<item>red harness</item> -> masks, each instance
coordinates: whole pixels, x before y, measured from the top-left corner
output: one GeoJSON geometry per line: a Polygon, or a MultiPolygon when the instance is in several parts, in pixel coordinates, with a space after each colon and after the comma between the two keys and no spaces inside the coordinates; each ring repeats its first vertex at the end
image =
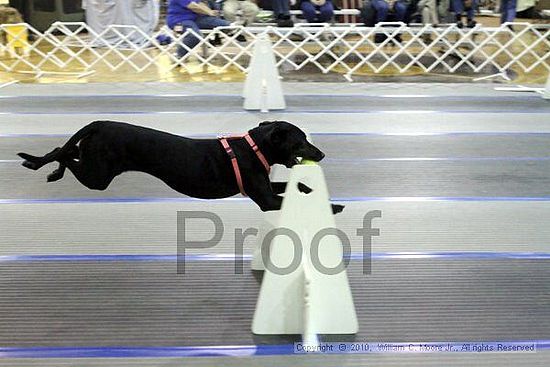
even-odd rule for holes
{"type": "Polygon", "coordinates": [[[270,166],[265,157],[260,150],[250,135],[248,134],[233,136],[222,136],[218,138],[223,147],[230,158],[235,175],[238,187],[240,192],[243,196],[247,196],[244,189],[243,185],[242,178],[238,164],[237,158],[233,150],[230,146],[228,140],[231,140],[244,138],[248,143],[260,161],[264,166],[269,175],[270,170],[270,166]]]}

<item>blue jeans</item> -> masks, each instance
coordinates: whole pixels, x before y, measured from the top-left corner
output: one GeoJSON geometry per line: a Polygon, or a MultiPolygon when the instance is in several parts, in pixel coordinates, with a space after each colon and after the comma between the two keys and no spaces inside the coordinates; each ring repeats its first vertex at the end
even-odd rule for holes
{"type": "Polygon", "coordinates": [[[513,22],[516,16],[516,12],[517,0],[501,0],[501,4],[500,8],[501,14],[501,23],[509,22],[513,22]]]}
{"type": "Polygon", "coordinates": [[[329,22],[332,18],[334,14],[334,10],[333,5],[331,1],[327,1],[321,6],[316,6],[309,1],[301,2],[301,9],[306,20],[311,23],[318,22],[322,23],[325,22],[329,22]],[[320,14],[318,15],[316,14],[316,10],[319,10],[320,14]]]}
{"type": "MultiPolygon", "coordinates": [[[[389,5],[386,1],[382,0],[372,0],[371,3],[376,12],[376,23],[386,21],[388,15],[389,9],[389,5]]],[[[405,19],[407,7],[403,2],[397,1],[394,5],[395,21],[404,21],[405,19]]]]}
{"type": "MultiPolygon", "coordinates": [[[[461,16],[465,9],[463,0],[452,0],[452,9],[458,20],[461,16]]],[[[473,20],[475,8],[477,7],[477,0],[472,0],[472,6],[466,11],[466,15],[468,20],[473,20]]]]}
{"type": "Polygon", "coordinates": [[[282,15],[288,16],[289,14],[289,0],[272,0],[272,4],[275,17],[279,17],[277,16],[282,15]]]}
{"type": "MultiPolygon", "coordinates": [[[[212,29],[223,26],[228,26],[230,23],[227,21],[217,17],[208,16],[204,15],[199,15],[194,21],[190,20],[184,21],[180,23],[184,28],[184,33],[186,29],[191,29],[200,35],[200,29],[212,29]]],[[[200,38],[192,34],[187,34],[183,39],[183,44],[191,49],[197,45],[200,41],[200,38]]],[[[178,57],[180,58],[186,55],[188,51],[184,48],[182,46],[178,46],[177,53],[178,57]]]]}

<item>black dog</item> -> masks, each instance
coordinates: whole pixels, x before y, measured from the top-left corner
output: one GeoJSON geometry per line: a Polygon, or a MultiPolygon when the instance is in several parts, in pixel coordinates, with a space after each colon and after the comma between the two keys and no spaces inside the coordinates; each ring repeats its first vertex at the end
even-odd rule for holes
{"type": "MultiPolygon", "coordinates": [[[[66,144],[41,157],[37,157],[24,153],[17,154],[25,160],[22,165],[35,171],[46,164],[57,161],[60,166],[47,177],[49,183],[62,178],[67,167],[83,185],[93,190],[105,190],[116,176],[127,171],[141,171],[159,178],[176,191],[192,197],[207,199],[225,198],[239,193],[239,187],[230,157],[217,139],[191,139],[147,128],[119,122],[105,121],[95,121],[84,127],[71,137],[66,144]]],[[[303,131],[287,121],[263,122],[248,133],[265,157],[269,165],[282,164],[289,168],[298,163],[298,157],[318,162],[324,158],[324,153],[308,142],[303,131]]],[[[230,145],[238,161],[244,192],[264,211],[280,209],[282,201],[280,194],[285,191],[286,182],[270,182],[266,169],[254,151],[245,139],[231,139],[230,145]]],[[[343,210],[342,205],[332,205],[333,212],[337,213],[343,210]]],[[[301,189],[307,191],[305,184],[301,189]]]]}

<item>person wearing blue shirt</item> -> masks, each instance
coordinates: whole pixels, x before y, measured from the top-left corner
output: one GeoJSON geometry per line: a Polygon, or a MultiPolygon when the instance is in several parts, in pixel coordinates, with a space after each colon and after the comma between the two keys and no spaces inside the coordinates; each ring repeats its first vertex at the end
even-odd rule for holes
{"type": "MultiPolygon", "coordinates": [[[[167,25],[176,32],[183,33],[187,28],[191,29],[198,34],[200,34],[200,29],[211,29],[224,26],[230,26],[229,22],[218,17],[218,12],[212,9],[199,0],[170,0],[167,12],[167,25]]],[[[198,37],[192,34],[187,34],[183,40],[184,45],[191,49],[197,45],[200,41],[198,37]]],[[[187,54],[188,50],[181,46],[178,46],[177,56],[180,58],[187,54]]]]}
{"type": "Polygon", "coordinates": [[[407,6],[404,1],[398,0],[372,0],[372,6],[376,12],[376,23],[383,22],[387,20],[389,11],[394,11],[394,21],[401,22],[405,21],[407,6]]]}
{"type": "Polygon", "coordinates": [[[334,8],[331,0],[302,0],[300,6],[304,16],[309,23],[320,22],[318,23],[330,22],[334,15],[334,8]],[[319,11],[319,14],[316,12],[319,11]]]}

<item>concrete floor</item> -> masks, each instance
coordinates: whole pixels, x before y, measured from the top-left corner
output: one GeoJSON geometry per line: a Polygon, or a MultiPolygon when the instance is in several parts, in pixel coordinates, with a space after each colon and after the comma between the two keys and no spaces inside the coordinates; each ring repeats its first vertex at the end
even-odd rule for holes
{"type": "MultiPolygon", "coordinates": [[[[542,346],[537,353],[445,354],[280,355],[252,356],[254,349],[234,358],[235,349],[218,357],[173,358],[170,348],[190,346],[251,346],[292,342],[287,338],[264,339],[248,332],[259,282],[246,269],[243,275],[231,274],[232,262],[200,259],[190,265],[198,269],[185,279],[175,273],[177,210],[210,210],[222,218],[227,229],[219,245],[192,254],[232,257],[234,229],[260,225],[260,211],[245,197],[205,202],[184,197],[144,174],[128,173],[118,178],[106,192],[91,192],[78,185],[70,173],[59,183],[45,183],[50,166],[34,173],[19,166],[16,151],[44,152],[60,144],[83,125],[95,119],[115,119],[191,136],[212,136],[223,132],[243,132],[263,120],[286,119],[304,128],[328,155],[323,165],[332,199],[347,206],[336,218],[337,224],[351,239],[352,253],[361,253],[362,242],[355,232],[368,210],[382,210],[382,218],[373,221],[382,233],[374,238],[372,275],[365,277],[353,261],[349,273],[361,327],[355,341],[471,341],[550,340],[548,274],[550,233],[550,150],[550,105],[535,94],[495,92],[492,85],[436,84],[284,84],[290,109],[264,114],[240,110],[239,83],[209,84],[122,83],[79,85],[14,85],[3,89],[0,104],[0,365],[167,365],[300,365],[513,366],[548,366],[550,351],[542,346]],[[124,347],[157,347],[147,359],[131,355],[124,347]],[[119,358],[101,359],[106,347],[119,358]],[[391,258],[392,253],[410,254],[391,258]]],[[[188,235],[199,240],[206,229],[197,227],[188,235]]],[[[252,241],[245,245],[245,258],[251,254],[252,241]]]]}

